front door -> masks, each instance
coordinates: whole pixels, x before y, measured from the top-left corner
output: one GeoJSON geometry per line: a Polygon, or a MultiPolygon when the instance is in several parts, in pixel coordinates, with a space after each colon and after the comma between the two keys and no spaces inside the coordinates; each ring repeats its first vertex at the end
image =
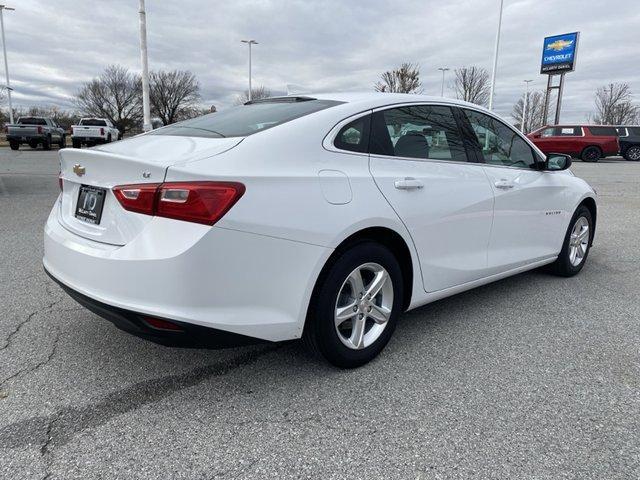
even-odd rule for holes
{"type": "Polygon", "coordinates": [[[490,236],[493,210],[493,193],[481,164],[469,162],[456,120],[450,107],[433,105],[412,105],[377,111],[372,115],[370,150],[370,170],[379,189],[404,223],[410,233],[419,256],[425,290],[431,292],[466,283],[487,276],[487,248],[490,236]]]}
{"type": "Polygon", "coordinates": [[[542,171],[537,168],[541,160],[531,147],[515,130],[493,117],[478,111],[463,109],[464,114],[476,135],[476,145],[485,162],[484,170],[495,194],[494,217],[488,252],[488,267],[492,273],[498,273],[558,254],[564,238],[564,229],[572,212],[563,211],[561,206],[566,204],[566,187],[558,173],[542,171]]]}

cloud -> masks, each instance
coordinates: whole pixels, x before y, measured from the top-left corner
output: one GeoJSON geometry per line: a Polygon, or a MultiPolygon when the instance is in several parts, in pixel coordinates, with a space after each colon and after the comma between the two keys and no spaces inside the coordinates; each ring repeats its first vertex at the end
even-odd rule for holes
{"type": "MultiPolygon", "coordinates": [[[[204,104],[224,108],[233,104],[234,97],[247,86],[247,47],[239,40],[254,37],[260,44],[253,47],[253,85],[263,85],[275,92],[284,92],[287,84],[296,84],[315,91],[342,91],[371,90],[380,73],[406,61],[420,63],[425,93],[439,94],[441,78],[437,68],[476,65],[491,69],[497,19],[498,0],[451,0],[447,2],[424,0],[374,0],[354,2],[339,0],[237,0],[232,2],[147,0],[149,59],[150,69],[185,69],[193,71],[200,81],[204,104]]],[[[562,117],[564,121],[582,121],[593,108],[593,94],[598,85],[625,80],[640,95],[640,72],[634,59],[640,58],[640,12],[635,1],[600,2],[579,0],[505,0],[494,110],[508,117],[513,104],[524,90],[523,79],[534,79],[533,88],[543,89],[547,78],[538,73],[543,36],[581,30],[577,70],[567,75],[562,117]]],[[[20,105],[53,104],[72,109],[74,95],[83,83],[96,76],[108,65],[115,63],[140,71],[137,0],[113,0],[97,2],[70,0],[20,0],[14,12],[5,12],[5,25],[15,103],[20,105]]],[[[448,73],[447,94],[452,95],[452,72],[448,73]]]]}

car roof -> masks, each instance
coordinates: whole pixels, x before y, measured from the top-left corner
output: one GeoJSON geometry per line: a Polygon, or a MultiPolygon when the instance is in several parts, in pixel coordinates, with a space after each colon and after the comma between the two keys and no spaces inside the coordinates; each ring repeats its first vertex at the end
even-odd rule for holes
{"type": "MultiPolygon", "coordinates": [[[[477,109],[492,113],[484,107],[457,99],[419,94],[412,94],[381,92],[359,91],[361,92],[310,92],[302,94],[292,94],[287,97],[304,97],[322,100],[332,100],[349,104],[360,109],[371,109],[401,103],[412,103],[417,102],[446,104],[477,109]]],[[[288,98],[286,97],[274,97],[277,98],[288,98]]]]}

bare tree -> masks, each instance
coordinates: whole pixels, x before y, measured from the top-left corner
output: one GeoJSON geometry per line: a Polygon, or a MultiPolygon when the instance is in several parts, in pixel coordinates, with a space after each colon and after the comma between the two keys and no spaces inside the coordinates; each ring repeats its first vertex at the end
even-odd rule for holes
{"type": "Polygon", "coordinates": [[[375,84],[374,89],[379,92],[408,93],[422,93],[419,65],[410,63],[403,63],[400,67],[391,71],[387,71],[381,74],[380,81],[375,84]]]}
{"type": "Polygon", "coordinates": [[[512,116],[515,121],[515,126],[526,134],[544,125],[544,120],[543,116],[544,112],[544,93],[541,91],[532,91],[528,93],[526,118],[525,121],[524,129],[521,129],[523,116],[524,99],[526,94],[522,94],[519,100],[513,105],[512,116]]]}
{"type": "Polygon", "coordinates": [[[84,84],[78,93],[75,103],[82,115],[107,118],[123,133],[134,128],[138,128],[142,121],[142,105],[141,80],[139,76],[131,73],[124,67],[116,65],[112,65],[107,67],[100,76],[84,84]]]}
{"type": "MultiPolygon", "coordinates": [[[[252,88],[251,100],[258,100],[271,97],[272,93],[269,89],[264,86],[260,86],[256,88],[252,88]]],[[[247,88],[242,94],[238,95],[234,101],[235,105],[241,105],[249,101],[249,92],[247,88]]]]}
{"type": "Polygon", "coordinates": [[[165,126],[185,119],[200,115],[198,104],[200,97],[200,88],[196,76],[188,71],[172,70],[174,71],[156,71],[150,73],[150,101],[152,114],[160,119],[165,126]]]}
{"type": "Polygon", "coordinates": [[[485,106],[488,104],[490,89],[490,85],[489,74],[487,70],[480,67],[472,66],[470,67],[462,67],[455,70],[455,89],[457,98],[475,104],[485,106]]]}
{"type": "Polygon", "coordinates": [[[632,96],[630,88],[627,83],[610,83],[609,85],[598,88],[595,94],[595,103],[596,111],[593,119],[597,124],[616,125],[620,125],[632,123],[638,118],[639,112],[639,107],[632,102],[632,96]]]}

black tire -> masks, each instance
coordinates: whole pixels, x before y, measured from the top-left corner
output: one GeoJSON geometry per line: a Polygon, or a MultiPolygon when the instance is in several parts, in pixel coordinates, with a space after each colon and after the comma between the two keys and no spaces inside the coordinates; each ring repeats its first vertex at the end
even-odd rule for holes
{"type": "Polygon", "coordinates": [[[578,207],[571,220],[565,236],[562,249],[556,261],[549,266],[551,273],[559,276],[568,277],[573,276],[580,272],[586,262],[591,246],[594,230],[593,219],[590,211],[586,206],[582,205],[578,207]],[[577,222],[580,218],[585,218],[588,224],[589,229],[586,247],[586,252],[577,266],[571,262],[570,247],[572,232],[577,222]]]}
{"type": "Polygon", "coordinates": [[[9,143],[11,150],[19,150],[20,145],[19,142],[11,140],[10,139],[9,143]]]}
{"type": "MultiPolygon", "coordinates": [[[[342,253],[324,269],[315,289],[309,308],[303,339],[310,350],[321,355],[332,364],[341,368],[356,368],[368,362],[378,355],[389,341],[395,328],[398,316],[402,308],[403,294],[402,271],[396,258],[386,247],[371,241],[364,241],[354,245],[342,253]],[[368,346],[358,350],[347,347],[340,339],[336,330],[334,316],[339,294],[348,276],[358,267],[372,262],[382,266],[388,273],[393,289],[393,299],[391,312],[384,328],[377,338],[368,346]]],[[[369,332],[373,326],[372,320],[364,318],[367,326],[365,332],[369,332]]]]}
{"type": "Polygon", "coordinates": [[[72,147],[77,149],[81,148],[81,142],[79,140],[73,139],[72,140],[72,147]]]}
{"type": "Polygon", "coordinates": [[[581,156],[582,161],[587,162],[597,162],[602,156],[602,152],[599,147],[593,146],[589,146],[582,151],[581,156]]]}
{"type": "Polygon", "coordinates": [[[62,135],[59,144],[59,148],[62,149],[66,147],[66,136],[64,135],[62,135]]]}
{"type": "Polygon", "coordinates": [[[624,158],[628,161],[640,161],[640,145],[630,146],[624,153],[624,158]]]}
{"type": "Polygon", "coordinates": [[[43,150],[50,150],[51,148],[51,139],[48,135],[43,141],[42,146],[43,146],[43,150]]]}
{"type": "Polygon", "coordinates": [[[107,143],[111,143],[112,142],[112,138],[111,134],[108,134],[107,141],[107,143]]]}
{"type": "Polygon", "coordinates": [[[36,141],[30,141],[29,144],[30,148],[35,149],[38,147],[38,142],[36,141]]]}

